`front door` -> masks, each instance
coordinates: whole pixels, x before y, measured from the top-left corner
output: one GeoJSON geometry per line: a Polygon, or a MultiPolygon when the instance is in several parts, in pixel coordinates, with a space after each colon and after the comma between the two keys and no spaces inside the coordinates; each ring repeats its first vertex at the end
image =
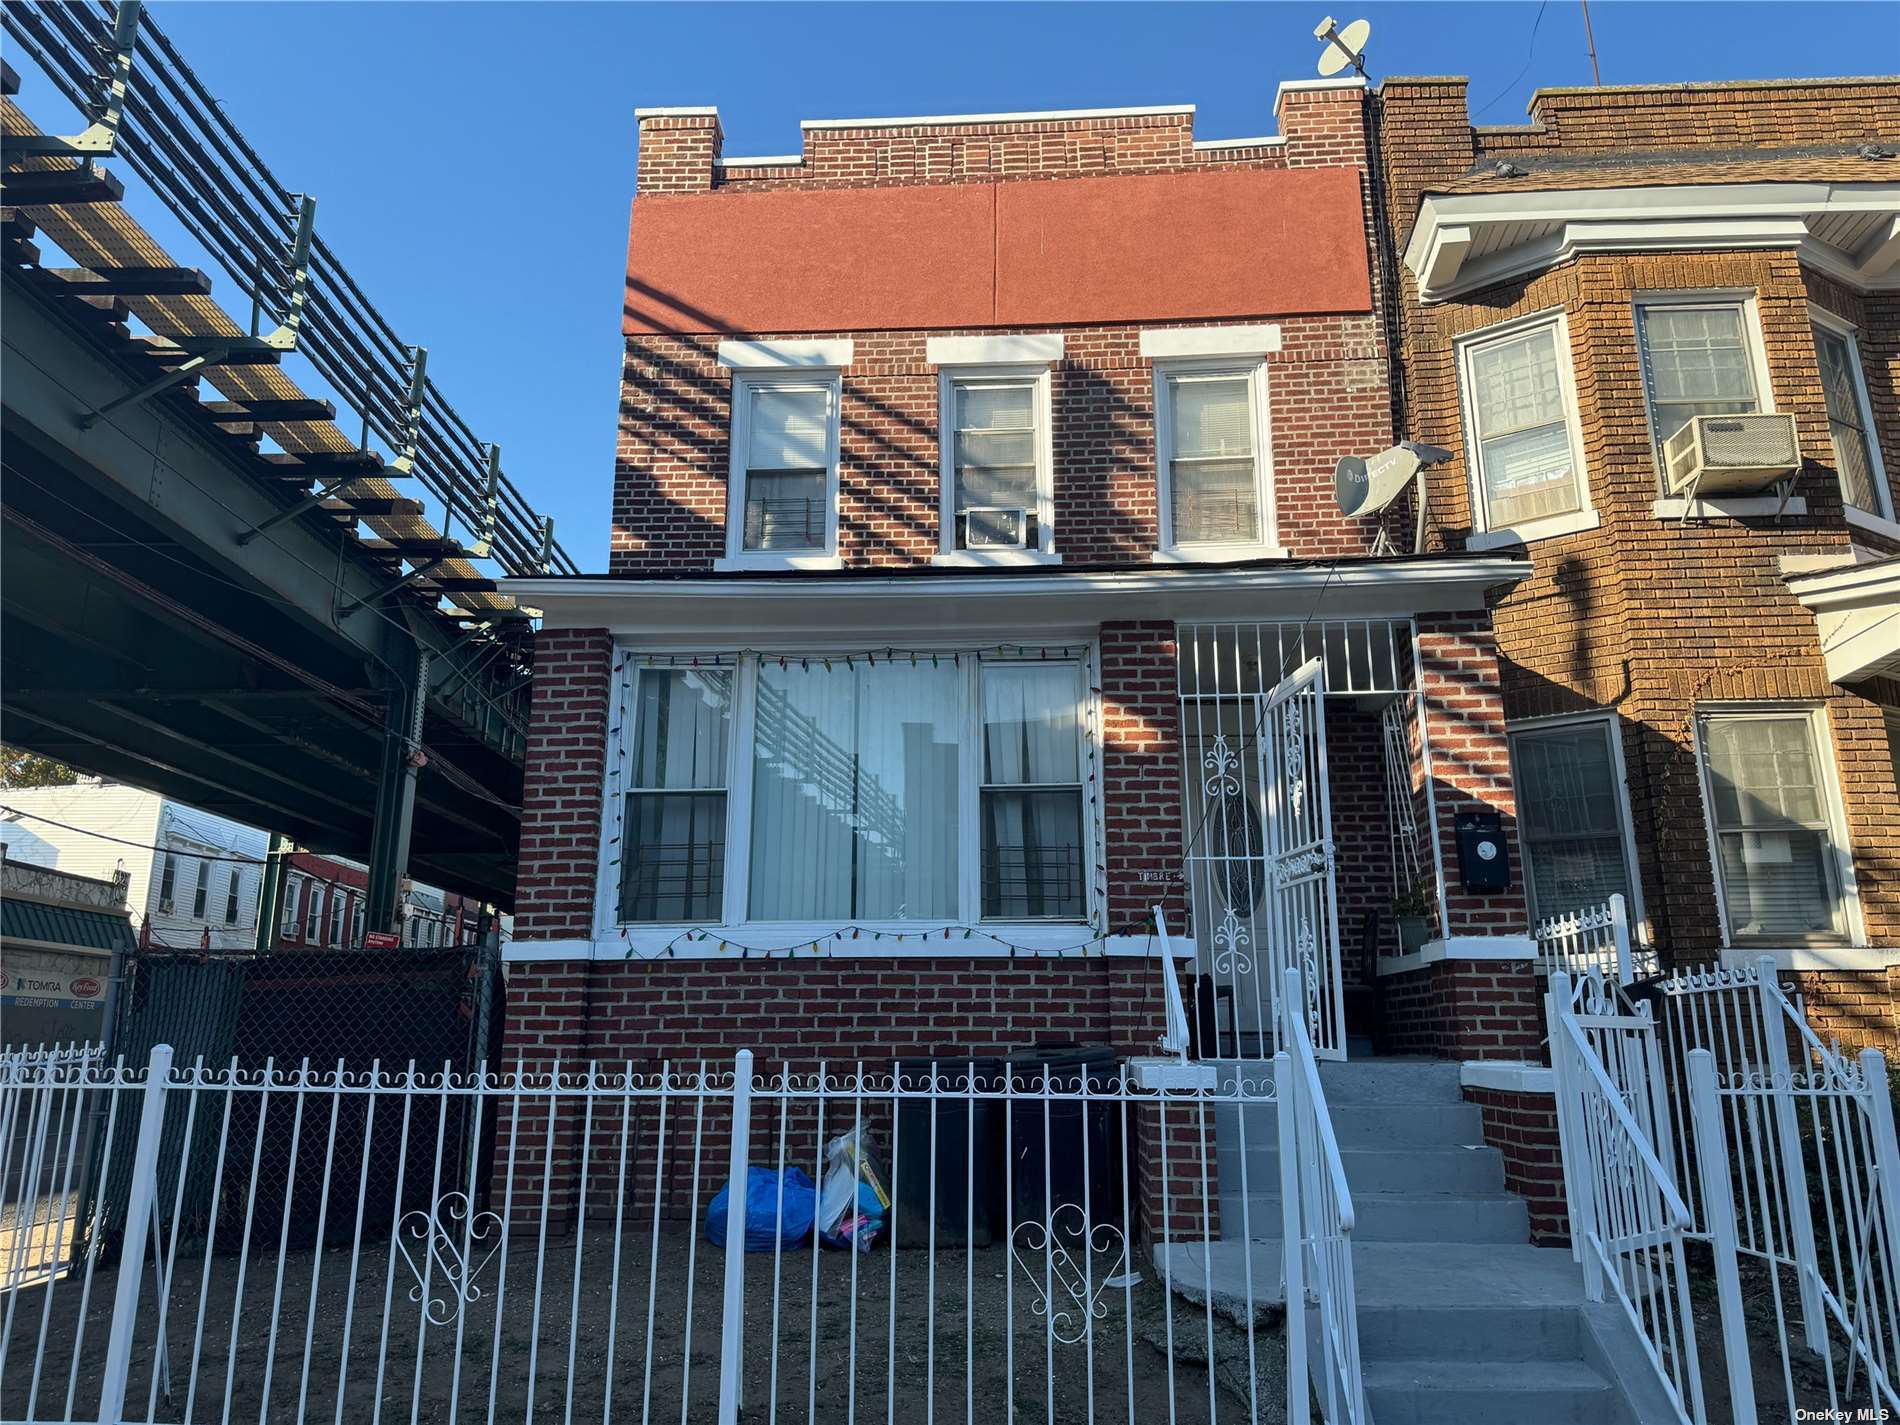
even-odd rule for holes
{"type": "Polygon", "coordinates": [[[1243,1058],[1268,1058],[1282,1042],[1281,1000],[1287,968],[1300,969],[1308,1022],[1319,1056],[1343,1059],[1345,1043],[1325,762],[1322,664],[1314,659],[1269,691],[1183,697],[1182,719],[1188,771],[1186,868],[1194,915],[1203,1052],[1243,1058]]]}

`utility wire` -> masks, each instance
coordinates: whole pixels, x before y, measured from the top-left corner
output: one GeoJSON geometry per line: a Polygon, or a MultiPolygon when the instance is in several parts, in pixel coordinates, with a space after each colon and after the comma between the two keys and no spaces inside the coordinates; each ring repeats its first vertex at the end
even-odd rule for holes
{"type": "Polygon", "coordinates": [[[1480,108],[1471,114],[1473,120],[1483,115],[1512,93],[1532,67],[1537,36],[1549,0],[1541,0],[1530,34],[1526,61],[1507,86],[1480,108]]]}

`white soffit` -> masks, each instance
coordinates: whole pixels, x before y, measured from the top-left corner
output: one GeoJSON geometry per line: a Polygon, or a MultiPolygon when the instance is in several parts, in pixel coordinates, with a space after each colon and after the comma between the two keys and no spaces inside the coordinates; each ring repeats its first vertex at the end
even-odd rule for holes
{"type": "Polygon", "coordinates": [[[1445,557],[1382,561],[1346,559],[1333,564],[1132,567],[1125,570],[977,570],[905,575],[807,573],[772,577],[522,577],[503,580],[502,591],[539,610],[549,628],[603,627],[627,637],[680,646],[756,639],[883,638],[900,628],[915,636],[959,637],[979,628],[1054,637],[1054,630],[1091,630],[1106,620],[1304,619],[1322,596],[1324,617],[1371,618],[1474,611],[1530,573],[1530,560],[1501,557],[1445,557]]]}
{"type": "Polygon", "coordinates": [[[1051,364],[1062,359],[1065,347],[1064,335],[1058,333],[1034,334],[944,337],[927,338],[926,357],[929,364],[943,366],[968,365],[1051,364]]]}
{"type": "Polygon", "coordinates": [[[1829,678],[1844,685],[1877,676],[1900,677],[1900,556],[1787,578],[1786,583],[1797,599],[1813,612],[1829,678]]]}
{"type": "Polygon", "coordinates": [[[1580,253],[1765,248],[1795,248],[1807,264],[1862,291],[1900,290],[1900,164],[1894,182],[1858,183],[1793,182],[1521,191],[1427,195],[1406,245],[1403,261],[1418,281],[1422,300],[1432,303],[1547,268],[1580,253]]]}
{"type": "Polygon", "coordinates": [[[1145,360],[1202,357],[1255,356],[1279,353],[1282,344],[1280,327],[1276,324],[1182,328],[1162,328],[1143,330],[1140,334],[1140,354],[1145,360]]]}
{"type": "Polygon", "coordinates": [[[825,340],[720,341],[716,358],[721,366],[748,369],[844,368],[850,366],[854,353],[854,342],[849,338],[825,340]]]}

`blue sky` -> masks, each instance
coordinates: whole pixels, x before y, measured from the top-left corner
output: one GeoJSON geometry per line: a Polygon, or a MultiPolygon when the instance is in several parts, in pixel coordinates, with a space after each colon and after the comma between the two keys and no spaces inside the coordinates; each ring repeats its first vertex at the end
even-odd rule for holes
{"type": "MultiPolygon", "coordinates": [[[[288,188],[319,197],[319,228],[405,340],[429,347],[429,373],[484,439],[500,442],[509,474],[557,523],[557,536],[585,570],[604,569],[620,358],[619,312],[638,105],[718,104],[730,155],[796,152],[801,118],[1194,102],[1201,139],[1271,133],[1274,85],[1313,76],[1319,18],[1370,18],[1372,74],[1467,74],[1480,123],[1521,123],[1533,87],[1590,82],[1577,0],[1476,4],[966,4],[337,3],[155,0],[148,8],[288,188]]],[[[1888,4],[1599,4],[1591,10],[1605,84],[1900,72],[1900,25],[1888,4]]],[[[178,232],[127,172],[132,205],[182,260],[213,268],[178,232]]],[[[29,61],[11,56],[27,83],[20,100],[45,128],[70,120],[29,61]]]]}

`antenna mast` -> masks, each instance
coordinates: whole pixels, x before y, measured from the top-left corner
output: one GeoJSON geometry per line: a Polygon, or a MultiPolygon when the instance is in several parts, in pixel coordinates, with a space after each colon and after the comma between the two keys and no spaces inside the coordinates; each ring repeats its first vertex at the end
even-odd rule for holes
{"type": "Polygon", "coordinates": [[[1601,87],[1601,79],[1590,16],[1588,0],[1580,0],[1585,28],[1587,50],[1592,69],[1593,83],[1596,87],[1601,87]]]}

